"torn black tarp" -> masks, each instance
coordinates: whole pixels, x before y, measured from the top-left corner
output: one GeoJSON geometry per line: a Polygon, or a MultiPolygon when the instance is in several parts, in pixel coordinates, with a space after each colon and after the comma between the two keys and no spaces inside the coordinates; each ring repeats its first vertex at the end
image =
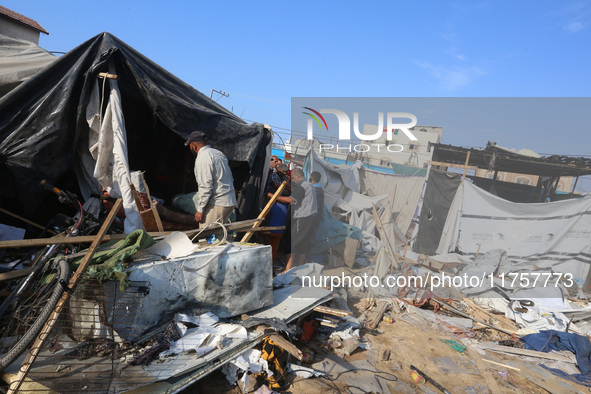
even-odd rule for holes
{"type": "Polygon", "coordinates": [[[260,186],[267,145],[271,142],[272,132],[260,124],[249,124],[170,73],[109,33],[101,33],[56,60],[11,91],[0,99],[0,177],[4,187],[0,188],[0,197],[9,197],[19,201],[24,211],[31,215],[39,206],[43,191],[38,184],[43,178],[55,183],[67,173],[71,175],[86,155],[88,128],[86,110],[99,73],[107,72],[111,66],[116,70],[126,128],[130,169],[144,171],[153,194],[168,199],[175,194],[195,190],[192,157],[183,143],[193,130],[202,130],[207,134],[211,145],[220,150],[229,158],[238,190],[247,190],[239,198],[238,219],[252,216],[258,205],[259,192],[251,192],[260,186]]]}
{"type": "Polygon", "coordinates": [[[450,207],[458,187],[461,182],[461,175],[444,172],[432,168],[427,179],[423,204],[421,209],[417,239],[413,246],[413,251],[420,254],[434,255],[439,244],[442,233],[450,207]]]}

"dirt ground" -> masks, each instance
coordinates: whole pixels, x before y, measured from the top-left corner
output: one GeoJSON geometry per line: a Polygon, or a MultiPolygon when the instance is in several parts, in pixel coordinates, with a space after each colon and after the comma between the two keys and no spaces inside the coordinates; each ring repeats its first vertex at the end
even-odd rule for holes
{"type": "MultiPolygon", "coordinates": [[[[451,393],[545,393],[589,392],[588,388],[571,383],[549,374],[534,362],[527,362],[514,357],[488,352],[484,357],[469,348],[461,353],[440,340],[450,339],[460,342],[461,336],[445,330],[409,323],[403,320],[401,315],[392,315],[394,321],[390,323],[382,321],[376,330],[361,329],[362,338],[367,342],[367,349],[359,348],[348,356],[340,357],[325,347],[322,333],[317,333],[306,346],[316,352],[314,363],[301,365],[331,372],[329,377],[307,379],[290,375],[280,393],[305,394],[324,392],[365,393],[369,392],[382,393],[438,393],[443,392],[428,382],[416,384],[412,379],[410,365],[414,366],[451,393]],[[388,361],[381,360],[379,354],[384,348],[391,351],[388,361]],[[505,366],[487,362],[482,359],[490,360],[505,366]]],[[[230,386],[221,372],[215,372],[183,392],[188,393],[206,393],[215,392],[236,394],[244,392],[236,386],[230,386]]],[[[366,299],[349,299],[349,307],[356,317],[360,315],[366,303],[366,299]]],[[[478,331],[481,339],[507,339],[505,335],[489,329],[478,331]]]]}

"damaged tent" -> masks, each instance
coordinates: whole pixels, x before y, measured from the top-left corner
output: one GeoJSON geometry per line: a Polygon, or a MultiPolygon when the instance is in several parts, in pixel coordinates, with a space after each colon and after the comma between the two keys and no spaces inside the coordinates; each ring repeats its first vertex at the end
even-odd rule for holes
{"type": "Polygon", "coordinates": [[[143,171],[153,194],[168,201],[176,194],[196,191],[193,174],[193,158],[183,143],[192,131],[201,130],[207,134],[210,144],[227,155],[234,175],[235,187],[239,191],[237,220],[255,216],[259,203],[268,147],[273,133],[261,124],[247,124],[238,117],[164,69],[109,33],[101,33],[54,61],[19,84],[4,86],[9,92],[0,98],[0,178],[4,184],[0,191],[0,203],[31,217],[40,210],[45,194],[39,183],[44,179],[80,193],[84,200],[102,192],[96,179],[102,177],[123,198],[127,213],[131,213],[135,207],[128,191],[130,170],[143,171]],[[110,78],[100,78],[107,73],[110,78]]]}
{"type": "Polygon", "coordinates": [[[469,182],[461,183],[461,175],[431,169],[420,218],[417,241],[412,249],[416,252],[431,255],[439,255],[456,252],[472,258],[494,250],[503,250],[508,254],[507,267],[501,267],[508,272],[519,271],[525,272],[548,271],[567,274],[579,288],[588,288],[589,265],[591,261],[591,216],[591,196],[587,195],[574,199],[544,203],[515,203],[496,196],[469,182]]]}

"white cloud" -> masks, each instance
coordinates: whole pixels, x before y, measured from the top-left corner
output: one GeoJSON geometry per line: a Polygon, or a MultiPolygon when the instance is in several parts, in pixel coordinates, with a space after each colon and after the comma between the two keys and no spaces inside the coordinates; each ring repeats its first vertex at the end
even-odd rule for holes
{"type": "Polygon", "coordinates": [[[564,26],[563,29],[571,33],[574,33],[579,31],[583,29],[583,25],[582,22],[578,21],[576,22],[569,23],[569,24],[564,26]]]}
{"type": "Polygon", "coordinates": [[[450,67],[436,65],[426,62],[414,61],[418,66],[427,71],[433,76],[440,81],[441,84],[447,89],[452,91],[468,85],[476,78],[486,74],[483,70],[478,67],[473,66],[469,67],[462,67],[458,66],[450,67]]]}

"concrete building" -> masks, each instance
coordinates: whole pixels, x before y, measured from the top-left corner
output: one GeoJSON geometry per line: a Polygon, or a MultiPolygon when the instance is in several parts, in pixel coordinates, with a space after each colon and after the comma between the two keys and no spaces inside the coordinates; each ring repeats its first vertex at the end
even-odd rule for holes
{"type": "Polygon", "coordinates": [[[13,38],[29,41],[35,44],[39,44],[40,33],[50,34],[36,21],[4,7],[0,5],[0,34],[13,38]]]}
{"type": "MultiPolygon", "coordinates": [[[[380,163],[388,165],[392,163],[420,168],[426,167],[431,158],[431,154],[428,150],[429,143],[440,143],[443,131],[443,127],[425,126],[416,126],[409,129],[418,140],[416,141],[411,140],[405,133],[397,129],[393,133],[392,140],[388,141],[387,136],[386,129],[383,130],[383,134],[376,140],[371,142],[375,144],[383,144],[386,146],[399,145],[400,152],[392,152],[385,149],[378,150],[374,149],[370,150],[365,156],[371,161],[380,161],[380,163]]],[[[363,135],[375,135],[378,130],[378,126],[365,124],[363,131],[363,135]]]]}

